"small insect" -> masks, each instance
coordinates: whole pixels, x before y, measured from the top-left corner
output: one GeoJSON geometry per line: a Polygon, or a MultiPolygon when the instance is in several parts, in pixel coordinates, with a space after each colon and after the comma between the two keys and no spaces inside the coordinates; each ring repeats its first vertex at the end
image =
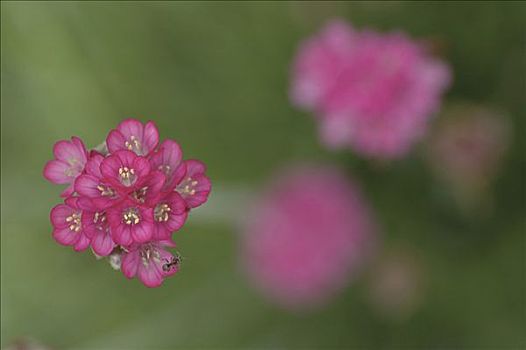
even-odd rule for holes
{"type": "Polygon", "coordinates": [[[164,259],[166,263],[162,266],[163,271],[167,272],[170,271],[171,268],[174,267],[178,266],[182,259],[182,257],[177,253],[170,259],[164,259]]]}

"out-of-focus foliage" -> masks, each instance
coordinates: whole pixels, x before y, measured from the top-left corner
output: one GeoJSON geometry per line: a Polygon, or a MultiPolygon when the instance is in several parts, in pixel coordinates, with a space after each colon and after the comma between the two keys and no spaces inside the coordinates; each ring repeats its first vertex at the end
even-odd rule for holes
{"type": "Polygon", "coordinates": [[[526,101],[524,97],[526,5],[519,3],[485,2],[356,2],[283,3],[273,2],[1,2],[2,191],[1,252],[2,347],[25,336],[56,348],[114,348],[263,347],[448,348],[516,348],[525,347],[525,190],[524,186],[526,101]],[[434,40],[436,49],[452,66],[455,80],[445,102],[463,100],[495,107],[508,113],[512,127],[510,147],[492,189],[492,210],[467,215],[459,211],[451,195],[432,177],[417,148],[409,158],[388,165],[367,163],[347,153],[331,154],[319,147],[312,118],[292,108],[287,97],[290,63],[299,41],[316,30],[325,20],[337,16],[350,21],[356,26],[405,31],[414,37],[434,40]],[[365,275],[325,309],[311,313],[288,313],[266,303],[249,287],[238,267],[237,239],[232,224],[205,219],[244,214],[222,189],[258,188],[276,167],[296,159],[330,160],[341,163],[361,181],[383,229],[383,247],[399,247],[417,256],[419,276],[426,276],[418,310],[402,322],[381,316],[370,304],[368,285],[372,275],[365,275]],[[147,289],[136,281],[129,281],[87,252],[80,255],[53,242],[47,213],[55,203],[57,189],[43,180],[41,173],[54,141],[78,134],[92,147],[100,143],[108,130],[126,116],[156,120],[162,136],[179,140],[187,156],[205,160],[215,187],[206,209],[208,215],[193,214],[184,230],[175,234],[185,259],[182,271],[159,289],[147,289]]]}

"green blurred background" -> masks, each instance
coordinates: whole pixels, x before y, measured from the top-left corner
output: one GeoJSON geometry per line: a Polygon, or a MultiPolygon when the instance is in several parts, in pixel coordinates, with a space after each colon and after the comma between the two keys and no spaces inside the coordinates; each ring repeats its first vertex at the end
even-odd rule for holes
{"type": "Polygon", "coordinates": [[[2,120],[1,325],[2,347],[27,337],[54,348],[116,349],[207,348],[406,348],[517,349],[526,347],[525,172],[525,4],[497,2],[357,2],[282,2],[1,2],[1,76],[2,120]],[[454,82],[446,101],[466,100],[503,109],[512,118],[513,140],[493,187],[493,211],[480,215],[463,215],[432,179],[417,148],[409,158],[380,168],[345,153],[331,154],[318,145],[313,119],[290,106],[287,95],[289,67],[299,40],[315,32],[323,22],[332,17],[343,17],[357,26],[389,30],[400,29],[418,38],[437,40],[454,71],[454,82]],[[241,216],[246,194],[257,190],[277,168],[294,160],[331,160],[345,166],[362,183],[383,229],[383,247],[402,247],[418,256],[426,285],[421,306],[404,321],[389,319],[376,314],[368,301],[367,278],[361,278],[325,308],[309,313],[290,313],[268,303],[249,286],[238,265],[236,218],[241,216]],[[90,147],[100,143],[124,116],[156,121],[162,136],[179,140],[186,156],[206,161],[214,186],[210,201],[190,216],[187,226],[175,236],[182,254],[187,258],[181,272],[158,289],[147,289],[136,280],[129,281],[87,252],[79,254],[52,241],[48,212],[58,201],[59,188],[46,182],[40,174],[55,141],[77,135],[90,147]]]}

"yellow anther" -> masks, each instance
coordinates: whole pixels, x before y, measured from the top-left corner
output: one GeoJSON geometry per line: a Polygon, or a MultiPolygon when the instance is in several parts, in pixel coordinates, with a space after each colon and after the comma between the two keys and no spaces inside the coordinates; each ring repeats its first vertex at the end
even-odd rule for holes
{"type": "Polygon", "coordinates": [[[171,167],[169,165],[163,164],[158,167],[158,170],[162,171],[165,174],[169,174],[169,173],[171,169],[171,167]]]}
{"type": "Polygon", "coordinates": [[[76,212],[75,212],[70,215],[71,216],[66,217],[65,221],[72,224],[69,225],[69,229],[72,231],[78,232],[80,231],[82,226],[81,221],[81,214],[76,212]]]}
{"type": "Polygon", "coordinates": [[[110,188],[102,185],[98,185],[96,188],[99,190],[102,196],[113,196],[115,194],[113,190],[110,188]]]}
{"type": "Polygon", "coordinates": [[[198,181],[194,180],[190,177],[188,177],[177,187],[177,191],[182,195],[186,195],[191,196],[195,194],[196,192],[195,187],[198,183],[198,181]]]}
{"type": "Polygon", "coordinates": [[[77,172],[72,168],[71,167],[66,169],[65,168],[64,174],[69,177],[71,177],[75,176],[77,172]]]}
{"type": "Polygon", "coordinates": [[[140,217],[136,208],[128,208],[123,214],[123,222],[128,225],[137,224],[140,222],[140,217]]]}
{"type": "Polygon", "coordinates": [[[123,167],[119,168],[119,175],[121,179],[121,183],[125,185],[125,186],[129,186],[132,185],[135,180],[135,173],[134,169],[130,169],[127,167],[123,167]]]}
{"type": "Polygon", "coordinates": [[[142,149],[141,144],[138,139],[134,136],[132,135],[129,140],[130,141],[125,141],[125,146],[128,150],[132,151],[136,151],[139,155],[140,154],[142,153],[142,149]]]}
{"type": "Polygon", "coordinates": [[[167,205],[169,204],[158,204],[154,209],[154,219],[158,222],[164,222],[168,221],[169,217],[169,213],[172,209],[167,205]]]}

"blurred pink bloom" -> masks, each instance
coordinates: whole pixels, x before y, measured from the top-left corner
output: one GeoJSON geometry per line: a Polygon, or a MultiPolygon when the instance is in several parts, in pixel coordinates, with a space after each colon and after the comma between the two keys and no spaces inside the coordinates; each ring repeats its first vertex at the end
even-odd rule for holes
{"type": "Polygon", "coordinates": [[[320,33],[307,40],[301,45],[293,65],[292,76],[291,99],[298,106],[315,113],[319,122],[321,140],[327,147],[335,149],[350,148],[365,157],[387,159],[400,157],[406,154],[414,143],[425,133],[429,119],[439,108],[442,94],[450,82],[449,68],[443,63],[428,56],[421,46],[401,33],[382,34],[371,31],[357,31],[342,21],[331,21],[323,28],[320,33]]]}
{"type": "Polygon", "coordinates": [[[263,293],[281,305],[292,308],[308,307],[325,302],[347,283],[365,258],[373,240],[373,227],[367,207],[358,188],[335,168],[299,167],[283,173],[258,202],[246,228],[243,243],[243,261],[250,277],[263,293]]]}
{"type": "Polygon", "coordinates": [[[122,263],[121,268],[125,276],[130,279],[137,276],[146,287],[157,287],[161,285],[165,277],[171,276],[177,272],[179,268],[180,258],[176,256],[164,249],[166,247],[175,247],[174,243],[170,241],[158,241],[142,244],[135,244],[130,247],[129,251],[122,255],[122,263]]]}
{"type": "Polygon", "coordinates": [[[73,187],[75,179],[82,173],[87,161],[87,151],[82,141],[77,137],[72,137],[71,141],[63,140],[56,142],[53,148],[54,160],[48,161],[44,168],[44,177],[49,181],[56,184],[69,184],[69,186],[63,191],[62,196],[67,197],[73,193],[73,187]]]}
{"type": "Polygon", "coordinates": [[[463,105],[458,105],[446,111],[431,140],[429,150],[429,158],[431,165],[437,176],[454,186],[456,191],[481,191],[488,185],[497,171],[502,157],[507,148],[509,141],[509,130],[508,120],[503,116],[482,107],[463,105]]]}

